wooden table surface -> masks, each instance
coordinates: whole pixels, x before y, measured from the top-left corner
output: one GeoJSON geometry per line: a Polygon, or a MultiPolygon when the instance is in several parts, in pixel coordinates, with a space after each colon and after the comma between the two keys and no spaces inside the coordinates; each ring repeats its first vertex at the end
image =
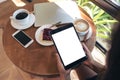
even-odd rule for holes
{"type": "MultiPolygon", "coordinates": [[[[4,28],[3,37],[3,43],[5,51],[8,56],[13,63],[17,66],[23,70],[27,72],[29,72],[33,74],[42,75],[57,75],[59,74],[57,66],[56,59],[55,55],[56,51],[55,47],[53,46],[46,47],[41,45],[37,43],[34,36],[35,36],[35,31],[38,29],[33,26],[28,29],[24,30],[24,31],[34,39],[34,43],[32,45],[27,48],[22,47],[11,35],[17,30],[13,28],[10,23],[10,19],[7,24],[4,28]]],[[[88,40],[85,42],[88,47],[90,50],[91,52],[95,44],[96,38],[95,40],[96,34],[96,29],[94,24],[92,20],[86,13],[83,9],[80,8],[80,15],[81,15],[83,19],[87,20],[92,29],[93,33],[89,40],[88,40]]],[[[31,3],[29,4],[31,5],[27,5],[24,7],[22,7],[30,11],[33,11],[33,4],[37,2],[33,2],[31,3]]],[[[38,1],[40,2],[44,2],[45,0],[43,1],[38,1]]],[[[34,1],[36,0],[32,0],[34,1]]],[[[17,7],[16,9],[18,9],[17,7]]],[[[12,16],[12,13],[11,14],[12,16]]]]}

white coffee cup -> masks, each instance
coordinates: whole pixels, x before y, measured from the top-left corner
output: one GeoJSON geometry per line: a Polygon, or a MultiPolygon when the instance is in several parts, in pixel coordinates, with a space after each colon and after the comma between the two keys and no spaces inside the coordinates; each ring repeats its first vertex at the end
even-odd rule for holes
{"type": "Polygon", "coordinates": [[[10,19],[14,21],[12,22],[14,22],[19,25],[25,26],[29,21],[30,13],[28,10],[24,9],[19,9],[15,11],[11,17],[10,15],[10,19]]]}
{"type": "Polygon", "coordinates": [[[74,25],[79,37],[81,37],[79,38],[83,37],[85,38],[81,40],[84,40],[85,39],[89,31],[89,27],[90,29],[88,22],[83,19],[77,19],[74,21],[74,25]]]}

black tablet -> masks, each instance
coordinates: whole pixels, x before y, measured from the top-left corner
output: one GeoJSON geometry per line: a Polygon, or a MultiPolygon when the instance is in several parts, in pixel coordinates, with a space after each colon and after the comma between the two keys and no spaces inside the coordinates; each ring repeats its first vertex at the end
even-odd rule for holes
{"type": "Polygon", "coordinates": [[[71,23],[68,24],[64,26],[51,31],[50,33],[54,43],[59,55],[65,69],[66,70],[74,67],[82,62],[87,59],[87,57],[84,51],[80,41],[79,39],[76,31],[73,24],[71,23]]]}

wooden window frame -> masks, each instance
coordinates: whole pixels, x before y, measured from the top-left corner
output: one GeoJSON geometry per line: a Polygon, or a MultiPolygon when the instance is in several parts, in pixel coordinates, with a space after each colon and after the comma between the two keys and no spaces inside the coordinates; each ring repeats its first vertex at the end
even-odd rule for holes
{"type": "Polygon", "coordinates": [[[109,14],[114,18],[120,22],[120,7],[116,7],[113,3],[113,5],[107,2],[107,0],[106,1],[104,0],[89,0],[91,1],[105,11],[109,14]]]}

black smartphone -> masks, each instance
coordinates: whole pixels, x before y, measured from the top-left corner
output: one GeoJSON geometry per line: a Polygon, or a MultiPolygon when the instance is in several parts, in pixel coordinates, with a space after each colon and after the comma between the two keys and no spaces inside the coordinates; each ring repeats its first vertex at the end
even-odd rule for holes
{"type": "Polygon", "coordinates": [[[78,65],[82,62],[87,59],[87,57],[84,51],[81,43],[79,38],[78,37],[77,33],[73,24],[71,23],[69,24],[68,24],[64,26],[51,31],[50,33],[54,43],[59,55],[65,69],[66,70],[72,68],[73,68],[77,65],[78,65]]]}
{"type": "Polygon", "coordinates": [[[16,32],[12,34],[13,38],[19,42],[22,46],[26,48],[31,44],[33,43],[33,39],[28,36],[24,31],[19,30],[17,31],[16,32]]]}

